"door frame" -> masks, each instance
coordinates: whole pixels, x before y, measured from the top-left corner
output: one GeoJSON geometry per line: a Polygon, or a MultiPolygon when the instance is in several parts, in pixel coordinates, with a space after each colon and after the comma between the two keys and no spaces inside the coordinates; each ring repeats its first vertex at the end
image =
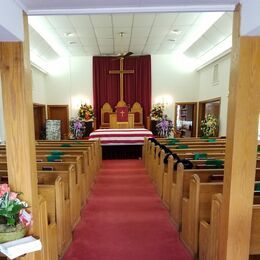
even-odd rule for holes
{"type": "Polygon", "coordinates": [[[176,127],[177,119],[177,105],[192,105],[194,106],[193,115],[193,122],[192,133],[192,137],[196,137],[197,131],[197,116],[198,110],[197,112],[198,106],[197,102],[176,102],[175,105],[175,109],[174,122],[176,127]]]}
{"type": "MultiPolygon", "coordinates": [[[[47,117],[49,120],[50,116],[50,109],[53,108],[66,108],[67,112],[67,128],[66,130],[68,131],[66,131],[69,136],[69,105],[47,105],[47,117]]],[[[63,137],[60,138],[63,139],[63,137]]],[[[68,136],[67,137],[68,139],[68,136]]]]}
{"type": "MultiPolygon", "coordinates": [[[[34,103],[33,104],[33,109],[36,108],[40,107],[41,109],[42,107],[42,115],[43,121],[42,119],[42,124],[45,124],[47,118],[46,111],[46,104],[34,103]]],[[[34,132],[35,134],[35,130],[34,128],[34,132]]],[[[34,126],[35,128],[35,123],[34,126]]]]}
{"type": "MultiPolygon", "coordinates": [[[[218,101],[219,101],[220,106],[219,113],[218,117],[220,117],[221,104],[221,97],[217,97],[217,98],[210,99],[201,101],[199,101],[198,112],[198,136],[201,136],[201,129],[200,131],[201,126],[201,122],[204,118],[205,112],[205,105],[208,103],[212,103],[218,101]]],[[[218,128],[218,134],[216,135],[219,135],[219,130],[218,128]]]]}

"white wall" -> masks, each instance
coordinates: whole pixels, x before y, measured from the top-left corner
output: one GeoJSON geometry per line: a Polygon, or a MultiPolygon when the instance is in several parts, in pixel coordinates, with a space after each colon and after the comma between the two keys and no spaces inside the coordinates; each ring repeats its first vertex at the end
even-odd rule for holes
{"type": "Polygon", "coordinates": [[[202,101],[219,97],[221,98],[220,122],[220,135],[226,136],[227,118],[228,99],[229,87],[230,62],[230,54],[211,64],[199,71],[199,96],[197,100],[202,101]],[[219,80],[218,84],[213,84],[213,73],[215,64],[218,64],[219,68],[219,80]]]}
{"type": "Polygon", "coordinates": [[[32,66],[32,89],[33,103],[44,104],[48,103],[47,102],[46,97],[46,75],[37,69],[32,66]]]}
{"type": "Polygon", "coordinates": [[[92,81],[92,57],[75,57],[68,59],[63,59],[58,62],[54,63],[52,69],[53,73],[46,76],[46,99],[48,104],[58,104],[63,105],[65,104],[70,105],[70,116],[75,116],[79,106],[81,102],[87,102],[93,103],[92,96],[93,98],[92,81]]]}
{"type": "MultiPolygon", "coordinates": [[[[152,103],[155,103],[156,98],[161,96],[168,95],[172,96],[174,102],[188,102],[197,101],[198,97],[199,77],[197,72],[188,70],[186,64],[182,64],[180,60],[175,60],[172,56],[168,55],[153,55],[152,58],[152,103]]],[[[174,103],[169,107],[165,111],[170,118],[173,119],[175,107],[174,103]]]]}

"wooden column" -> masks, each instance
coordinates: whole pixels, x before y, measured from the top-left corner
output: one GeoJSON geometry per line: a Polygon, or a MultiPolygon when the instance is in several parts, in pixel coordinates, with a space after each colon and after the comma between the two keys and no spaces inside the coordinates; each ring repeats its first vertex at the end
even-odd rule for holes
{"type": "MultiPolygon", "coordinates": [[[[34,235],[38,235],[38,219],[37,212],[38,194],[37,181],[36,158],[34,134],[33,113],[32,93],[31,70],[29,55],[28,20],[26,15],[24,15],[24,24],[25,38],[24,42],[8,43],[0,43],[0,66],[2,85],[5,129],[6,133],[6,147],[8,170],[8,179],[12,190],[22,192],[23,194],[22,198],[28,202],[30,206],[30,210],[33,214],[33,227],[31,231],[34,235]]],[[[25,259],[34,259],[34,254],[30,254],[25,259]]]]}
{"type": "Polygon", "coordinates": [[[250,238],[254,183],[255,179],[258,122],[260,109],[259,103],[260,97],[260,37],[242,37],[239,35],[240,27],[240,8],[238,8],[234,14],[233,45],[231,67],[228,116],[227,143],[226,150],[224,187],[223,196],[223,214],[221,218],[221,238],[219,252],[220,260],[243,260],[248,259],[250,238]]]}

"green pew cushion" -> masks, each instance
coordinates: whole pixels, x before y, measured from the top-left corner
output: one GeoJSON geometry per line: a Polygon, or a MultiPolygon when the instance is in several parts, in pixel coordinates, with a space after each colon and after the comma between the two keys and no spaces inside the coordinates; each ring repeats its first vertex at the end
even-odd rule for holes
{"type": "Polygon", "coordinates": [[[180,145],[179,145],[175,148],[178,149],[188,149],[190,147],[187,145],[182,144],[180,145]]]}
{"type": "Polygon", "coordinates": [[[168,145],[175,145],[175,144],[180,142],[180,141],[174,138],[171,138],[166,141],[168,141],[168,145]]]}
{"type": "Polygon", "coordinates": [[[212,143],[216,142],[216,139],[209,139],[206,141],[212,143]]]}
{"type": "Polygon", "coordinates": [[[217,168],[222,168],[224,164],[224,161],[222,160],[211,159],[209,160],[208,160],[204,163],[207,165],[212,165],[210,166],[215,165],[216,167],[217,168]]]}
{"type": "Polygon", "coordinates": [[[255,186],[255,191],[260,191],[260,183],[256,183],[255,186]]]}
{"type": "Polygon", "coordinates": [[[61,155],[48,155],[47,157],[47,161],[50,162],[55,162],[57,160],[61,159],[61,155]]]}
{"type": "Polygon", "coordinates": [[[208,159],[207,158],[207,154],[205,153],[194,153],[194,160],[208,159]]]}
{"type": "Polygon", "coordinates": [[[56,150],[52,150],[51,153],[51,155],[64,155],[64,152],[56,150]]]}
{"type": "Polygon", "coordinates": [[[59,145],[62,147],[71,147],[71,144],[64,143],[64,144],[59,145]]]}

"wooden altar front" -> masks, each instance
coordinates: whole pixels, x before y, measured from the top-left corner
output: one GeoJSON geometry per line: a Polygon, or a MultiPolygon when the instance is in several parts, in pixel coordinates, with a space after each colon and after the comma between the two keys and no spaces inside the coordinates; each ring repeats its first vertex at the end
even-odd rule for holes
{"type": "Polygon", "coordinates": [[[117,113],[112,112],[112,113],[109,114],[109,116],[110,128],[114,129],[121,128],[134,128],[134,113],[128,113],[128,122],[118,122],[117,119],[117,113]]]}

